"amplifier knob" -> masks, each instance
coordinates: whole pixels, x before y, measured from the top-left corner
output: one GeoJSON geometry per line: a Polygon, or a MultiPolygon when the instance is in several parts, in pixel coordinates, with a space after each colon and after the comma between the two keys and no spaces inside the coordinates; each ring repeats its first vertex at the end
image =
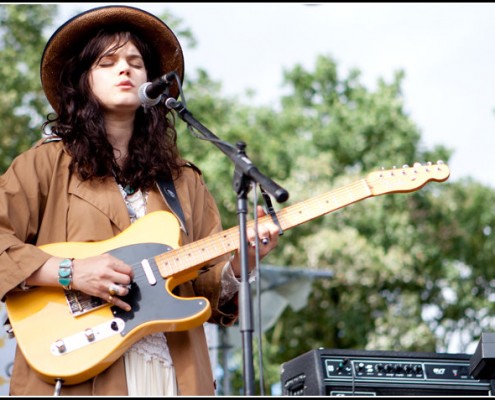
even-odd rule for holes
{"type": "Polygon", "coordinates": [[[338,363],[337,370],[340,371],[344,371],[348,369],[349,361],[348,359],[344,359],[344,360],[338,363]]]}
{"type": "Polygon", "coordinates": [[[414,365],[413,369],[414,373],[418,374],[421,373],[422,373],[422,366],[420,365],[414,365]]]}

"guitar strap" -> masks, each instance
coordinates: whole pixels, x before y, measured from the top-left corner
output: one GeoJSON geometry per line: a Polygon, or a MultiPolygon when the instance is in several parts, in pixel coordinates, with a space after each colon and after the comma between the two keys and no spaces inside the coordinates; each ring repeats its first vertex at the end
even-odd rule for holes
{"type": "Polygon", "coordinates": [[[266,192],[262,186],[260,186],[260,190],[262,194],[265,204],[267,211],[267,215],[268,213],[271,217],[274,223],[278,226],[279,230],[279,236],[282,236],[284,232],[277,217],[275,210],[273,207],[271,199],[267,192],[266,192]]]}
{"type": "Polygon", "coordinates": [[[156,182],[158,188],[167,205],[168,205],[172,212],[179,221],[181,230],[187,235],[188,235],[185,223],[185,217],[172,179],[158,178],[156,182]]]}
{"type": "MultiPolygon", "coordinates": [[[[181,229],[188,235],[185,225],[185,217],[172,179],[159,178],[156,182],[159,189],[166,203],[179,221],[181,229]]],[[[270,197],[266,191],[260,185],[261,192],[266,206],[267,212],[271,217],[273,221],[279,228],[279,236],[282,236],[284,232],[277,217],[277,216],[270,197]]]]}

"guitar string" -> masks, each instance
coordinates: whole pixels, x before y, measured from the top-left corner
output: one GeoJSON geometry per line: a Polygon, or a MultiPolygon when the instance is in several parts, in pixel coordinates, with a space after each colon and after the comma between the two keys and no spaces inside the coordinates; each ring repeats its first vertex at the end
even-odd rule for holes
{"type": "MultiPolygon", "coordinates": [[[[369,192],[369,196],[373,195],[365,179],[361,179],[348,185],[323,194],[307,201],[291,206],[290,210],[286,209],[281,218],[286,219],[291,219],[291,216],[303,215],[302,210],[310,204],[317,205],[323,203],[327,204],[333,200],[334,204],[339,196],[345,195],[348,196],[350,191],[354,191],[356,195],[366,196],[369,192]],[[327,200],[322,202],[322,198],[327,200]]],[[[174,274],[172,263],[174,257],[167,252],[146,259],[158,270],[160,278],[164,279],[160,269],[160,265],[165,269],[169,269],[173,271],[168,275],[173,276],[174,274]],[[169,262],[162,261],[163,258],[168,258],[169,262]]],[[[228,231],[225,231],[222,236],[204,239],[197,242],[189,244],[188,247],[195,247],[203,251],[208,248],[202,245],[204,241],[211,242],[224,245],[224,254],[235,249],[231,248],[225,248],[225,238],[230,243],[228,231]]],[[[148,280],[144,271],[142,261],[131,265],[135,272],[135,280],[146,282],[148,280]]],[[[383,174],[396,172],[400,174],[399,177],[407,177],[405,169],[400,169],[389,171],[383,171],[383,174]]],[[[388,178],[381,175],[377,178],[368,177],[368,181],[375,184],[388,178]]],[[[175,264],[180,263],[180,252],[187,251],[183,248],[179,248],[170,250],[179,252],[179,257],[176,257],[175,264]]],[[[335,207],[341,208],[346,204],[339,204],[335,207]]],[[[195,252],[191,250],[188,255],[192,255],[195,252]]],[[[221,254],[208,258],[212,259],[221,255],[221,254]]],[[[422,183],[415,182],[416,186],[422,183]]]]}
{"type": "MultiPolygon", "coordinates": [[[[195,252],[190,248],[196,247],[196,248],[198,254],[208,250],[208,246],[203,246],[203,240],[189,244],[187,249],[181,248],[173,249],[169,251],[180,253],[175,257],[167,252],[148,258],[146,258],[150,264],[157,268],[160,276],[163,279],[160,267],[172,270],[171,272],[166,274],[173,276],[174,272],[181,272],[179,267],[179,271],[173,271],[175,267],[171,264],[180,264],[181,259],[180,254],[189,250],[188,254],[192,256],[195,252]],[[169,260],[167,261],[160,260],[164,258],[169,260]]],[[[232,243],[229,239],[229,235],[224,232],[221,236],[205,239],[214,244],[221,245],[224,249],[224,254],[230,251],[232,251],[234,246],[226,243],[232,243]]],[[[148,281],[142,265],[142,260],[133,264],[132,265],[135,272],[135,279],[144,282],[148,281]]],[[[301,214],[298,210],[303,209],[303,206],[294,205],[293,209],[295,214],[301,214]]],[[[208,258],[212,259],[221,255],[222,254],[214,255],[208,258]]],[[[359,186],[363,183],[355,184],[355,186],[359,186]]],[[[314,200],[315,204],[318,200],[314,200]]],[[[324,197],[323,195],[318,198],[324,197]]]]}

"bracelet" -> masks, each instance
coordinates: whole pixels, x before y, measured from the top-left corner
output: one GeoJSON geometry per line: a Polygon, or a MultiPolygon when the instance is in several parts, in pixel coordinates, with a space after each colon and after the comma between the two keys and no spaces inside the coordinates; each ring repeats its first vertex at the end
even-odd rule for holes
{"type": "Polygon", "coordinates": [[[73,275],[73,258],[69,258],[71,259],[66,259],[62,260],[59,264],[58,277],[58,282],[62,285],[65,290],[71,290],[72,279],[73,275]]]}

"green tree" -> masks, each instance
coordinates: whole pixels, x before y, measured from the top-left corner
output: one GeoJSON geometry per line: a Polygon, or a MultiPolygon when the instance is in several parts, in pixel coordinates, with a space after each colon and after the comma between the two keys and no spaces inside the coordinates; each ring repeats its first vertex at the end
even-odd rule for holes
{"type": "Polygon", "coordinates": [[[4,171],[18,153],[28,148],[34,140],[41,137],[39,127],[48,109],[41,86],[39,75],[39,69],[42,52],[46,41],[43,35],[45,28],[51,24],[53,18],[56,14],[57,6],[50,5],[3,4],[0,7],[0,59],[2,60],[0,68],[0,87],[2,94],[0,98],[0,119],[2,123],[2,133],[0,137],[0,171],[4,171]]]}
{"type": "MultiPolygon", "coordinates": [[[[446,351],[452,340],[461,333],[461,352],[484,331],[493,329],[493,320],[487,317],[493,312],[493,233],[493,190],[471,181],[428,184],[418,192],[379,197],[354,204],[327,217],[312,221],[284,234],[279,251],[269,257],[271,264],[305,266],[333,271],[335,278],[316,282],[306,308],[296,313],[290,309],[266,335],[267,351],[273,358],[266,368],[271,384],[277,381],[280,364],[304,352],[318,347],[416,351],[446,351]]],[[[359,83],[359,71],[352,71],[347,78],[338,78],[336,63],[329,57],[319,57],[314,71],[305,71],[298,65],[285,75],[290,92],[283,100],[280,114],[271,117],[270,136],[287,144],[282,151],[290,153],[290,171],[284,185],[289,188],[294,202],[344,185],[382,167],[420,162],[443,160],[448,163],[450,151],[442,146],[421,151],[419,131],[404,111],[400,87],[404,75],[400,72],[390,84],[380,81],[375,92],[367,90],[359,83]]],[[[250,130],[258,133],[261,129],[255,124],[250,130]]]]}
{"type": "MultiPolygon", "coordinates": [[[[439,188],[432,185],[412,194],[378,198],[350,206],[330,216],[311,221],[285,233],[280,246],[269,258],[270,264],[287,265],[302,265],[336,272],[334,280],[316,282],[306,309],[295,314],[289,308],[284,316],[265,336],[265,352],[274,358],[264,362],[267,386],[278,381],[280,363],[316,347],[349,348],[389,348],[411,350],[434,351],[437,343],[436,335],[423,319],[422,289],[427,279],[420,274],[426,263],[436,262],[427,268],[435,269],[442,260],[437,238],[423,239],[417,227],[425,224],[434,234],[443,223],[433,207],[439,188]]],[[[247,107],[233,99],[222,99],[219,95],[220,85],[210,82],[205,71],[201,71],[198,79],[190,87],[190,110],[194,110],[196,117],[220,137],[232,143],[243,139],[248,145],[248,153],[260,169],[287,188],[291,194],[290,205],[362,178],[369,171],[431,159],[448,161],[449,151],[441,146],[427,152],[418,151],[420,135],[416,127],[403,110],[400,85],[404,75],[400,72],[392,83],[379,82],[376,92],[367,91],[359,81],[359,72],[353,71],[344,79],[337,77],[337,67],[331,57],[318,57],[315,72],[304,71],[299,65],[285,75],[290,94],[282,99],[280,110],[247,107]]],[[[227,180],[232,176],[233,166],[219,151],[204,144],[183,132],[180,140],[188,157],[203,167],[208,183],[220,204],[224,220],[230,225],[236,224],[234,195],[227,180]]],[[[237,375],[237,390],[241,389],[241,376],[237,375]]],[[[240,358],[237,354],[236,370],[240,371],[240,358]]]]}
{"type": "MultiPolygon", "coordinates": [[[[297,266],[333,271],[334,279],[315,281],[306,309],[296,312],[289,308],[273,328],[264,333],[264,358],[265,391],[279,380],[281,363],[316,347],[445,352],[453,338],[462,332],[461,351],[494,323],[487,316],[491,314],[493,246],[493,190],[470,181],[433,183],[411,193],[381,196],[351,205],[328,216],[311,221],[284,233],[280,246],[267,258],[270,264],[297,266]]],[[[347,77],[338,77],[336,63],[329,57],[320,56],[313,72],[296,66],[285,74],[289,93],[275,109],[247,107],[234,98],[221,98],[221,84],[210,81],[205,71],[199,71],[199,77],[187,88],[191,100],[189,105],[196,117],[221,138],[232,143],[242,140],[248,144],[248,153],[259,168],[289,190],[291,197],[286,205],[295,204],[318,194],[337,189],[383,167],[387,169],[417,162],[424,168],[441,160],[448,164],[451,151],[443,146],[425,150],[419,130],[404,110],[401,86],[405,74],[398,72],[392,82],[379,81],[376,90],[370,91],[361,84],[359,71],[351,71],[347,77]]],[[[231,189],[232,164],[212,144],[204,144],[181,129],[180,142],[187,157],[202,166],[208,183],[219,202],[227,226],[236,224],[234,195],[231,189]]],[[[241,356],[238,350],[232,364],[236,390],[242,394],[241,356]]]]}

